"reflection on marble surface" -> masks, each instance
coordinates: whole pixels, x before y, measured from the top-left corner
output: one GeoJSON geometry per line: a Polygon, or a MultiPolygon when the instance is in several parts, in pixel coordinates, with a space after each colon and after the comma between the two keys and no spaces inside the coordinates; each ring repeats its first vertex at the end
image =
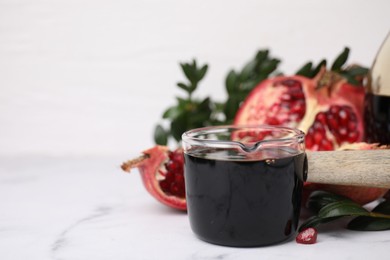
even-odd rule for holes
{"type": "Polygon", "coordinates": [[[257,248],[230,248],[208,244],[197,239],[191,232],[186,214],[162,206],[147,194],[137,173],[125,174],[118,167],[123,158],[74,158],[28,157],[12,158],[0,157],[0,259],[54,259],[58,260],[77,259],[210,259],[363,259],[371,257],[386,257],[390,246],[390,231],[378,232],[359,232],[344,230],[341,223],[321,227],[317,245],[300,245],[290,241],[276,246],[257,248]]]}

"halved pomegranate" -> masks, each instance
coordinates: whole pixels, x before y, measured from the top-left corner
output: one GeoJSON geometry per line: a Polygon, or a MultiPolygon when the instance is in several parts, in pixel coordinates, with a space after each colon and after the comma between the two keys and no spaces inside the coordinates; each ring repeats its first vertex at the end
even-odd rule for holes
{"type": "Polygon", "coordinates": [[[298,128],[306,133],[306,147],[310,150],[333,150],[345,143],[351,143],[363,141],[364,136],[363,119],[362,119],[364,96],[364,88],[348,84],[345,79],[339,77],[335,74],[323,70],[313,79],[309,79],[301,76],[279,77],[272,78],[264,81],[255,88],[249,95],[238,111],[233,124],[250,124],[248,125],[258,124],[281,125],[298,128]]]}
{"type": "MultiPolygon", "coordinates": [[[[235,125],[257,125],[261,124],[280,125],[298,128],[306,133],[306,149],[319,151],[341,149],[346,145],[364,141],[363,113],[364,97],[365,92],[363,86],[354,86],[350,84],[343,78],[337,74],[329,72],[323,68],[315,78],[311,79],[301,76],[277,77],[266,80],[253,89],[239,109],[234,120],[235,125]]],[[[359,203],[364,204],[382,196],[386,193],[386,189],[371,188],[349,187],[330,185],[321,185],[321,189],[327,190],[347,196],[359,203]]],[[[354,146],[350,149],[370,149],[375,146],[354,146]]],[[[317,185],[306,183],[305,189],[318,189],[317,185]]],[[[248,135],[254,142],[258,136],[248,135]]]]}
{"type": "Polygon", "coordinates": [[[155,198],[167,206],[181,210],[186,210],[185,189],[183,170],[183,157],[182,150],[178,149],[174,151],[169,151],[168,147],[164,146],[156,146],[143,152],[143,155],[135,159],[123,163],[121,167],[124,171],[129,172],[133,168],[138,168],[142,178],[143,183],[148,192],[155,198]]]}

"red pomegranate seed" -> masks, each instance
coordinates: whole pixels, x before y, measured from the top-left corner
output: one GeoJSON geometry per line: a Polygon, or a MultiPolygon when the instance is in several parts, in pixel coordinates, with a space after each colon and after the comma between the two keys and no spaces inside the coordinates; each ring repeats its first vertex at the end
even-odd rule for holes
{"type": "Polygon", "coordinates": [[[165,166],[168,172],[169,171],[174,171],[178,168],[182,166],[180,165],[176,162],[172,160],[171,160],[169,161],[165,164],[165,166]]]}
{"type": "Polygon", "coordinates": [[[313,137],[314,143],[318,144],[323,140],[324,136],[319,132],[315,132],[313,137]]]}
{"type": "Polygon", "coordinates": [[[294,113],[298,114],[303,117],[303,115],[304,115],[306,111],[305,111],[306,109],[305,102],[301,100],[297,101],[296,101],[291,109],[291,112],[294,113]]]}
{"type": "Polygon", "coordinates": [[[183,161],[183,157],[182,152],[180,152],[174,151],[176,152],[172,152],[170,156],[170,159],[174,161],[178,164],[181,165],[183,161]]]}
{"type": "Polygon", "coordinates": [[[333,106],[331,106],[329,110],[329,112],[335,116],[338,116],[340,109],[340,107],[335,105],[333,106]]]}
{"type": "Polygon", "coordinates": [[[353,143],[357,141],[359,137],[359,133],[355,131],[356,132],[349,132],[348,135],[347,140],[349,143],[353,143]]]}
{"type": "Polygon", "coordinates": [[[328,151],[333,150],[333,145],[329,140],[325,139],[324,138],[321,142],[320,146],[320,150],[324,151],[328,151]]]}
{"type": "Polygon", "coordinates": [[[317,230],[314,228],[306,228],[298,234],[296,238],[296,242],[302,244],[312,244],[316,243],[317,239],[317,230]]]}
{"type": "Polygon", "coordinates": [[[350,121],[353,122],[357,122],[356,114],[352,113],[351,112],[349,118],[350,116],[350,121]]]}
{"type": "Polygon", "coordinates": [[[338,125],[339,127],[337,120],[335,118],[332,114],[328,114],[327,119],[328,125],[329,123],[329,127],[332,131],[334,129],[338,129],[338,125]]]}
{"type": "Polygon", "coordinates": [[[339,133],[340,137],[344,139],[347,135],[348,133],[347,129],[345,127],[341,127],[339,130],[339,133]]]}
{"type": "Polygon", "coordinates": [[[176,195],[179,193],[179,188],[178,184],[174,183],[171,183],[170,190],[171,194],[176,195]]]}
{"type": "Polygon", "coordinates": [[[176,174],[175,177],[175,182],[178,183],[184,183],[184,178],[183,174],[176,174]]]}
{"type": "Polygon", "coordinates": [[[323,125],[327,124],[326,123],[326,114],[323,112],[321,112],[317,114],[316,117],[316,121],[317,121],[323,125]]]}
{"type": "Polygon", "coordinates": [[[348,121],[348,127],[347,125],[349,131],[355,130],[357,126],[357,123],[355,122],[350,121],[349,123],[348,121]]]}
{"type": "Polygon", "coordinates": [[[339,114],[338,118],[339,116],[339,121],[342,126],[347,126],[349,121],[349,113],[348,113],[344,110],[340,110],[339,114]]]}
{"type": "Polygon", "coordinates": [[[278,119],[273,117],[271,117],[267,119],[267,123],[271,125],[278,125],[280,123],[278,119]]]}
{"type": "Polygon", "coordinates": [[[159,183],[161,188],[164,192],[169,193],[170,191],[170,185],[168,181],[166,180],[164,180],[159,183]]]}
{"type": "Polygon", "coordinates": [[[286,93],[284,94],[282,94],[281,99],[283,101],[291,101],[291,95],[290,95],[286,93]]]}
{"type": "Polygon", "coordinates": [[[307,148],[310,149],[312,148],[314,143],[312,137],[312,136],[307,135],[305,138],[305,143],[307,148]]]}
{"type": "Polygon", "coordinates": [[[176,183],[172,183],[170,189],[171,194],[172,194],[176,196],[183,197],[185,196],[185,192],[184,185],[182,184],[176,183]]]}
{"type": "Polygon", "coordinates": [[[325,135],[325,130],[323,125],[319,122],[315,122],[313,125],[313,127],[315,131],[321,133],[324,137],[325,135]]]}
{"type": "Polygon", "coordinates": [[[301,89],[297,90],[299,91],[295,90],[291,93],[292,98],[297,100],[301,100],[304,99],[304,94],[301,89]]]}
{"type": "Polygon", "coordinates": [[[159,182],[160,188],[167,194],[185,198],[184,176],[183,171],[183,155],[181,151],[175,151],[168,154],[169,160],[165,164],[165,170],[159,170],[159,173],[166,178],[160,181],[159,182]]]}
{"type": "Polygon", "coordinates": [[[257,141],[260,141],[264,139],[264,137],[263,133],[259,132],[257,135],[257,141]]]}
{"type": "Polygon", "coordinates": [[[174,172],[170,171],[167,171],[165,178],[165,180],[169,182],[173,182],[174,180],[174,172]]]}
{"type": "Polygon", "coordinates": [[[248,135],[247,132],[240,131],[238,135],[239,139],[243,139],[244,138],[248,135]]]}

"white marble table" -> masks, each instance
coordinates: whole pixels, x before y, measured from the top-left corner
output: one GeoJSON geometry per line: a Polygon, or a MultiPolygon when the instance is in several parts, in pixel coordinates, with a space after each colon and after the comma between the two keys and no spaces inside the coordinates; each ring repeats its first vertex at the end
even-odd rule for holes
{"type": "Polygon", "coordinates": [[[197,239],[191,232],[186,214],[171,210],[159,204],[147,194],[137,173],[127,175],[121,172],[118,166],[124,158],[100,158],[96,157],[56,158],[45,156],[34,157],[0,157],[0,260],[37,259],[75,260],[98,259],[236,259],[336,259],[390,259],[390,231],[378,232],[356,232],[345,230],[338,224],[321,228],[317,245],[301,245],[291,241],[276,246],[257,248],[230,248],[208,244],[197,239]]]}

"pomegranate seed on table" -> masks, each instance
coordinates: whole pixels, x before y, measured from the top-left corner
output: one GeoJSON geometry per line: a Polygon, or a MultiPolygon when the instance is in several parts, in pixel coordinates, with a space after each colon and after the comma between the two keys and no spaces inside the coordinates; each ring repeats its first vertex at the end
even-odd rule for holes
{"type": "Polygon", "coordinates": [[[317,230],[314,228],[310,227],[305,229],[298,234],[296,238],[296,242],[300,244],[312,244],[316,243],[317,239],[317,230]]]}

